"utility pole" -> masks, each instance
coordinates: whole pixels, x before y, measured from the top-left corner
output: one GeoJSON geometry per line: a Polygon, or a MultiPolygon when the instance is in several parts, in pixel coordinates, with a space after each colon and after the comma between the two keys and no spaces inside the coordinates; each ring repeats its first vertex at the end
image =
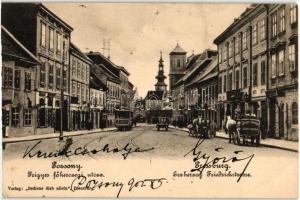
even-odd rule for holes
{"type": "Polygon", "coordinates": [[[61,75],[60,84],[61,97],[60,106],[60,130],[59,141],[63,141],[63,107],[64,95],[63,80],[64,76],[63,74],[64,70],[65,54],[65,42],[63,39],[63,49],[62,54],[63,52],[62,59],[61,75]]]}

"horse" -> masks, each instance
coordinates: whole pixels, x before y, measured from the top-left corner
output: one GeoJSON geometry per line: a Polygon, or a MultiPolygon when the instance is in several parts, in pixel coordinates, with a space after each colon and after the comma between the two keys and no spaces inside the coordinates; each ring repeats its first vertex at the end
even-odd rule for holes
{"type": "MultiPolygon", "coordinates": [[[[225,130],[227,134],[228,132],[229,136],[229,142],[230,144],[232,140],[235,144],[236,142],[236,133],[237,135],[236,124],[237,124],[236,121],[231,118],[231,116],[227,116],[226,124],[226,128],[225,130]]],[[[240,142],[238,141],[237,141],[238,143],[240,142]]]]}

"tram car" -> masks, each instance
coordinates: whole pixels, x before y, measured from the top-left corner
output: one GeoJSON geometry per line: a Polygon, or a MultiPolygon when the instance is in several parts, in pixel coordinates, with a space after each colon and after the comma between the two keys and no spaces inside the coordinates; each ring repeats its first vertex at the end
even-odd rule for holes
{"type": "Polygon", "coordinates": [[[132,129],[133,121],[133,112],[129,110],[115,110],[115,127],[119,130],[130,130],[132,129]]]}

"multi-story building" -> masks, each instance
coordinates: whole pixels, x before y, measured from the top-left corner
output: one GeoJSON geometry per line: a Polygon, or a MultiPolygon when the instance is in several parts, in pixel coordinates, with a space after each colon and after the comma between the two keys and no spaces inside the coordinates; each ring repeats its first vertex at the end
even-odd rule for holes
{"type": "Polygon", "coordinates": [[[224,120],[226,115],[244,114],[245,110],[249,110],[257,116],[261,120],[263,137],[267,136],[281,138],[296,140],[298,139],[298,120],[297,115],[298,111],[297,98],[297,48],[298,33],[297,14],[297,6],[293,4],[253,4],[222,33],[213,42],[218,45],[219,57],[219,96],[218,94],[219,105],[220,125],[224,125],[224,120]]]}
{"type": "Polygon", "coordinates": [[[70,49],[70,83],[69,81],[70,89],[70,116],[69,118],[70,130],[74,130],[87,129],[89,124],[89,108],[90,104],[89,100],[90,70],[93,61],[89,59],[85,54],[81,52],[79,48],[72,43],[71,42],[70,49]]]}
{"type": "Polygon", "coordinates": [[[94,63],[94,64],[91,69],[91,77],[93,74],[96,76],[105,84],[107,88],[106,95],[106,103],[105,116],[107,120],[107,124],[106,125],[107,127],[115,125],[114,124],[114,110],[116,109],[120,109],[121,99],[121,82],[119,76],[118,77],[119,69],[111,61],[98,52],[90,52],[86,54],[94,63]]]}
{"type": "Polygon", "coordinates": [[[2,25],[1,30],[2,54],[2,128],[3,126],[2,132],[3,136],[10,137],[32,135],[36,134],[36,129],[37,125],[35,120],[37,116],[36,95],[36,76],[37,68],[40,67],[40,63],[36,57],[2,25]]]}
{"type": "Polygon", "coordinates": [[[199,77],[202,76],[203,72],[206,71],[207,66],[211,63],[212,57],[216,57],[217,51],[206,49],[203,53],[189,56],[185,65],[185,69],[184,74],[173,86],[173,92],[174,107],[175,111],[174,112],[174,116],[179,115],[184,115],[186,122],[191,120],[198,116],[198,110],[200,109],[198,104],[199,96],[198,85],[199,77]]]}
{"type": "Polygon", "coordinates": [[[107,113],[105,113],[106,101],[106,96],[107,86],[103,83],[99,77],[100,74],[92,73],[90,79],[90,105],[89,109],[90,113],[90,117],[91,127],[88,127],[94,129],[101,128],[105,128],[107,124],[106,125],[107,117],[107,113]]]}
{"type": "Polygon", "coordinates": [[[38,69],[37,76],[37,90],[36,101],[38,113],[37,118],[38,126],[37,133],[47,133],[60,130],[60,125],[62,120],[63,130],[68,130],[69,85],[69,50],[70,37],[73,29],[65,22],[40,3],[2,3],[2,10],[1,14],[2,18],[2,24],[31,52],[37,57],[42,64],[38,69]],[[60,117],[60,108],[63,108],[63,118],[60,117]],[[61,88],[63,88],[64,95],[61,99],[61,88]],[[62,98],[64,102],[60,102],[62,98]]]}
{"type": "Polygon", "coordinates": [[[128,77],[130,74],[124,67],[120,66],[119,69],[120,67],[119,75],[121,90],[120,108],[123,109],[129,109],[130,107],[130,89],[128,77]]]}
{"type": "Polygon", "coordinates": [[[268,76],[267,80],[268,88],[267,90],[268,104],[269,109],[268,114],[269,135],[278,138],[284,138],[290,140],[298,140],[298,58],[298,13],[296,4],[273,4],[269,6],[268,34],[269,40],[269,45],[268,76]]]}
{"type": "Polygon", "coordinates": [[[234,115],[238,112],[244,115],[246,110],[249,110],[264,122],[266,122],[267,111],[266,104],[266,93],[267,53],[267,6],[260,4],[252,5],[243,12],[239,18],[235,19],[233,23],[222,33],[213,42],[218,45],[219,57],[219,93],[218,98],[219,104],[218,106],[220,118],[218,126],[223,127],[226,115],[234,115]]]}
{"type": "Polygon", "coordinates": [[[198,97],[197,108],[199,109],[202,116],[207,119],[211,122],[215,122],[216,125],[218,117],[217,113],[217,109],[216,104],[217,106],[218,92],[218,59],[216,55],[210,58],[212,59],[200,75],[197,77],[195,79],[191,84],[196,84],[197,88],[199,94],[197,95],[198,97]]]}

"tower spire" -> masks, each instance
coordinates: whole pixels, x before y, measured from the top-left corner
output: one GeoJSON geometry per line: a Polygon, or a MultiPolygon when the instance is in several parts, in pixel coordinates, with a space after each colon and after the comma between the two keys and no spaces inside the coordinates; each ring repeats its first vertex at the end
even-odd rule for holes
{"type": "Polygon", "coordinates": [[[164,76],[164,71],[163,66],[164,68],[162,56],[162,51],[160,51],[159,67],[158,74],[156,77],[157,81],[157,84],[156,82],[155,86],[156,91],[166,91],[167,87],[164,81],[166,78],[165,74],[164,76]]]}

